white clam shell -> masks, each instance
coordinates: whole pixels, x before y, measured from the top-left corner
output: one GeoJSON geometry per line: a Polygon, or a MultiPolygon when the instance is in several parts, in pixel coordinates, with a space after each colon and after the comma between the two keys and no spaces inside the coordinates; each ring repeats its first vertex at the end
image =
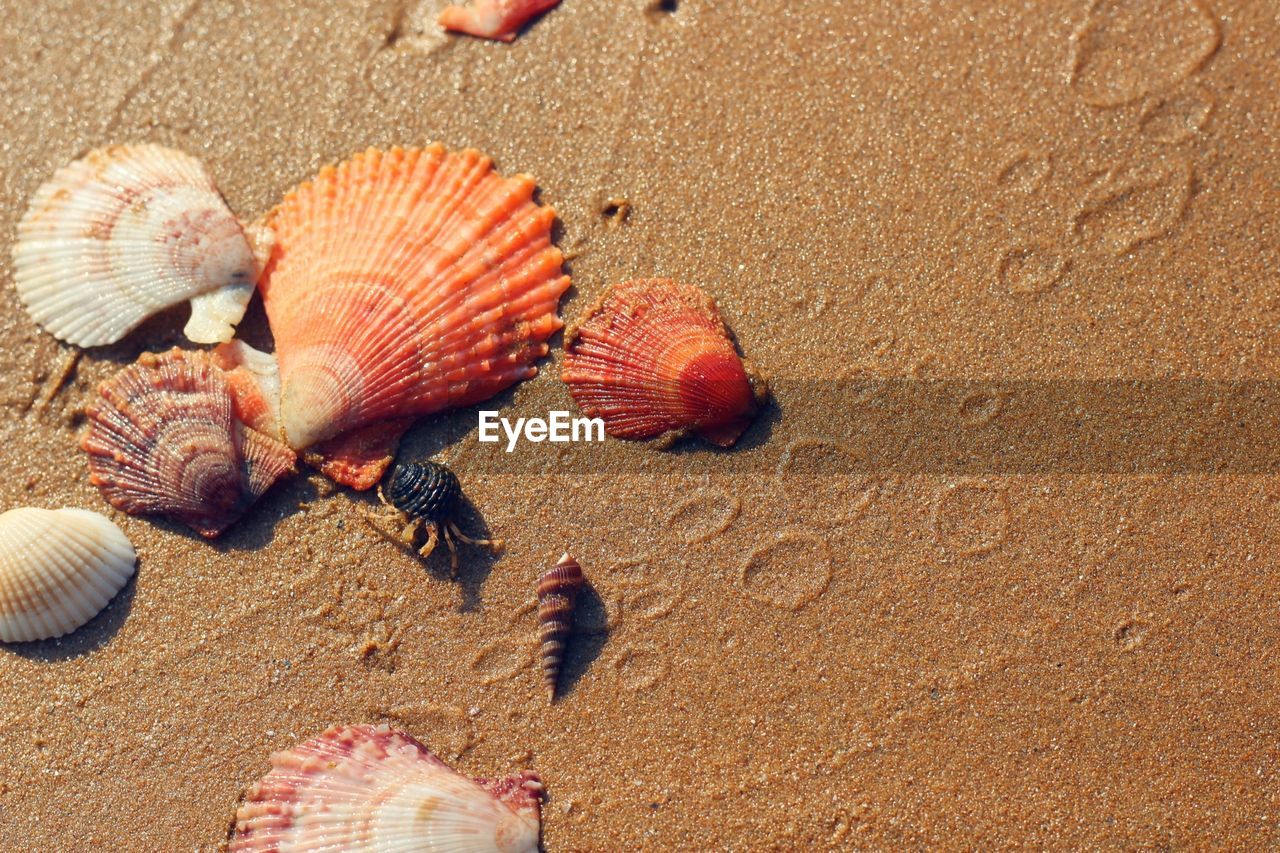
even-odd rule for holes
{"type": "Polygon", "coordinates": [[[225,203],[202,162],[182,152],[152,144],[101,148],[61,169],[36,192],[18,228],[18,239],[14,249],[15,281],[20,298],[36,322],[60,339],[83,347],[115,343],[150,316],[184,301],[195,300],[187,335],[200,344],[229,340],[252,294],[260,266],[243,227],[225,203]]]}
{"type": "Polygon", "coordinates": [[[79,509],[52,510],[24,507],[0,514],[0,642],[26,642],[58,637],[75,630],[96,616],[123,587],[134,572],[136,560],[135,550],[123,533],[111,520],[95,512],[79,509]]]}

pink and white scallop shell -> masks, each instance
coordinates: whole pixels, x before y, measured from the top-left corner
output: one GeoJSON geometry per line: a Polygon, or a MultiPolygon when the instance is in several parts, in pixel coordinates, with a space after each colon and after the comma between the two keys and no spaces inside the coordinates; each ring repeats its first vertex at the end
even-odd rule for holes
{"type": "Polygon", "coordinates": [[[464,851],[512,853],[535,853],[539,845],[541,784],[536,773],[529,770],[501,780],[472,780],[453,771],[411,736],[384,726],[355,725],[335,728],[290,750],[271,755],[272,770],[248,790],[237,812],[228,851],[464,851]]]}
{"type": "Polygon", "coordinates": [[[212,343],[230,339],[254,291],[261,264],[254,251],[269,255],[271,235],[259,225],[251,228],[253,241],[228,207],[203,164],[188,154],[156,144],[115,145],[94,151],[59,170],[37,190],[19,225],[14,251],[15,281],[19,297],[35,321],[59,339],[82,347],[116,343],[146,319],[171,306],[190,300],[193,312],[185,333],[196,343],[212,343]]]}

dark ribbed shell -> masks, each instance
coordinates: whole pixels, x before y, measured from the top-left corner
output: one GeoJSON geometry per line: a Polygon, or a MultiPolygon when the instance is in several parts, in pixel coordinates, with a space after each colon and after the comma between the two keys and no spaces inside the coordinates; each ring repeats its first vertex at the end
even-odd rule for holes
{"type": "Polygon", "coordinates": [[[436,462],[429,461],[399,465],[394,471],[386,495],[394,506],[411,517],[423,521],[436,522],[452,517],[461,493],[459,482],[455,474],[446,467],[436,462]]]}
{"type": "Polygon", "coordinates": [[[556,565],[541,576],[537,585],[539,628],[544,683],[550,699],[554,700],[556,688],[568,637],[572,630],[574,610],[577,597],[585,581],[580,565],[573,557],[566,553],[556,565]]]}

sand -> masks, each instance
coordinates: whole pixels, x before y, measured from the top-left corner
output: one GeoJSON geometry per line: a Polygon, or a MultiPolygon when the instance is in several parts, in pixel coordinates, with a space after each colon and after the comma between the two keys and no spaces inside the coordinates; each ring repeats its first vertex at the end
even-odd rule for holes
{"type": "MultiPolygon", "coordinates": [[[[1271,440],[1280,267],[1280,22],[1270,0],[1130,0],[954,3],[566,0],[509,46],[441,35],[431,23],[442,1],[367,3],[7,3],[0,26],[0,440],[0,505],[106,507],[74,441],[93,387],[140,353],[181,343],[182,309],[79,361],[64,388],[57,376],[76,356],[31,324],[15,298],[8,244],[27,197],[59,165],[98,144],[142,139],[174,145],[205,158],[237,213],[253,218],[320,166],[369,145],[443,143],[485,150],[505,172],[528,171],[559,213],[574,286],[562,309],[571,318],[617,279],[663,275],[699,283],[718,299],[745,352],[774,378],[775,402],[732,453],[689,442],[665,453],[637,444],[522,445],[514,454],[477,442],[475,408],[424,421],[404,445],[409,458],[434,454],[456,469],[475,508],[462,525],[507,539],[501,558],[467,551],[459,583],[374,536],[358,518],[358,498],[310,472],[272,491],[242,523],[211,545],[171,523],[115,515],[141,554],[136,581],[92,624],[62,641],[0,649],[0,848],[211,850],[224,838],[242,790],[267,769],[267,756],[337,723],[384,720],[409,731],[466,774],[493,775],[532,765],[547,781],[546,850],[1047,846],[1264,848],[1280,845],[1280,669],[1277,576],[1280,488],[1271,440]],[[547,708],[534,661],[533,580],[569,546],[592,579],[560,703],[547,708]]],[[[510,418],[569,408],[557,343],[540,376],[493,401],[510,418]]],[[[259,306],[244,334],[267,340],[259,306]]]]}

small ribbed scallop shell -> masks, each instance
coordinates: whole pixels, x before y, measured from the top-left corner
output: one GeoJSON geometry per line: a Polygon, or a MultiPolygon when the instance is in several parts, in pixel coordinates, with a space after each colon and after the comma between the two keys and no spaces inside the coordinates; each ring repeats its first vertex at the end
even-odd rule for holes
{"type": "Polygon", "coordinates": [[[626,282],[613,287],[566,333],[563,379],[585,415],[603,419],[608,434],[625,439],[643,439],[666,435],[677,437],[690,429],[719,446],[732,446],[751,422],[765,391],[764,381],[740,358],[713,301],[698,288],[661,279],[626,282]]]}
{"type": "Polygon", "coordinates": [[[547,339],[561,326],[556,307],[570,280],[561,273],[562,254],[550,243],[554,211],[533,201],[534,180],[524,175],[504,179],[493,171],[491,161],[472,149],[453,154],[436,145],[423,149],[369,150],[322,172],[290,193],[267,219],[276,236],[275,249],[260,286],[275,342],[281,380],[281,417],[286,442],[296,450],[376,422],[429,414],[443,409],[474,404],[537,372],[534,363],[547,353],[547,339]]]}
{"type": "Polygon", "coordinates": [[[554,701],[558,679],[564,656],[567,639],[572,630],[574,611],[577,597],[585,581],[581,567],[567,552],[555,566],[540,576],[537,586],[539,629],[544,680],[550,702],[554,701]]]}
{"type": "Polygon", "coordinates": [[[381,726],[338,726],[288,751],[272,754],[272,770],[249,790],[239,808],[228,849],[233,853],[249,851],[455,851],[533,853],[539,849],[541,782],[530,770],[502,780],[471,780],[455,772],[409,735],[381,726]]]}
{"type": "Polygon", "coordinates": [[[461,32],[477,37],[512,42],[526,22],[537,15],[557,5],[561,0],[476,0],[469,6],[452,5],[442,10],[437,22],[446,29],[461,32]]]}
{"type": "Polygon", "coordinates": [[[135,570],[136,554],[128,539],[113,522],[98,513],[79,509],[48,510],[28,507],[11,510],[0,515],[0,642],[26,642],[58,637],[77,629],[97,615],[126,584],[135,570]]]}
{"type": "Polygon", "coordinates": [[[160,355],[144,354],[139,361],[100,386],[98,401],[86,409],[91,424],[81,443],[90,456],[91,479],[111,504],[130,514],[163,514],[185,523],[206,537],[215,537],[238,518],[269,487],[292,468],[295,455],[281,443],[244,425],[235,415],[231,386],[206,354],[174,350],[160,355]]]}
{"type": "Polygon", "coordinates": [[[21,222],[14,251],[15,281],[19,296],[36,322],[60,339],[83,347],[116,343],[147,318],[172,305],[193,299],[193,314],[186,331],[192,340],[206,344],[230,338],[253,292],[259,266],[241,225],[227,206],[201,162],[185,153],[153,144],[101,148],[63,168],[37,190],[21,222]]]}

